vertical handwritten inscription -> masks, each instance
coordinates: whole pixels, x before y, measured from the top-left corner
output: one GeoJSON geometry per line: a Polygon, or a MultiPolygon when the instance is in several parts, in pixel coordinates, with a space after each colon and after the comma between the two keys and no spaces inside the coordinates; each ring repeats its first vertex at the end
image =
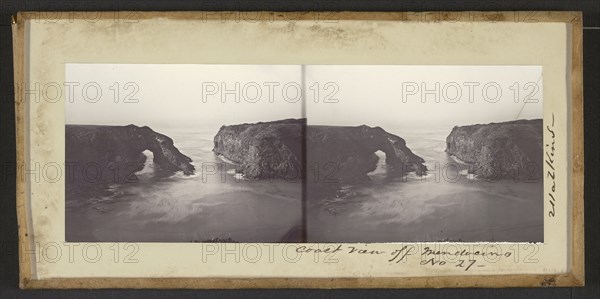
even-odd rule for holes
{"type": "Polygon", "coordinates": [[[554,167],[555,159],[555,144],[556,138],[554,130],[554,115],[552,112],[552,120],[550,125],[546,126],[546,129],[549,134],[550,138],[549,142],[545,146],[545,162],[549,168],[545,176],[550,179],[552,183],[551,189],[548,193],[548,200],[550,205],[550,209],[548,213],[548,217],[555,217],[556,211],[556,201],[555,196],[556,192],[555,165],[554,167]]]}

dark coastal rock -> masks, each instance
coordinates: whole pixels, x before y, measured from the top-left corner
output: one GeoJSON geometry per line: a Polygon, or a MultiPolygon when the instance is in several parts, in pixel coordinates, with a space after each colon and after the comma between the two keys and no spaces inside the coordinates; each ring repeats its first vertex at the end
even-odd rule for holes
{"type": "Polygon", "coordinates": [[[425,172],[424,160],[408,149],[404,140],[378,127],[359,126],[355,127],[337,126],[307,126],[304,119],[290,119],[279,121],[228,126],[223,126],[214,138],[214,152],[238,164],[238,171],[250,178],[274,178],[295,179],[306,178],[309,185],[330,185],[333,189],[342,184],[354,184],[369,181],[367,174],[375,169],[378,161],[375,151],[382,150],[386,155],[386,162],[391,169],[399,174],[414,171],[421,173],[425,172]],[[302,153],[307,153],[305,161],[302,153]]]}
{"type": "Polygon", "coordinates": [[[371,127],[363,125],[354,127],[338,126],[307,126],[307,151],[308,155],[307,164],[309,168],[309,182],[313,182],[353,184],[369,181],[367,174],[375,170],[379,159],[375,152],[382,151],[385,155],[388,172],[401,176],[413,171],[423,175],[426,170],[423,159],[415,154],[407,147],[404,139],[388,132],[380,127],[371,127]],[[316,175],[315,171],[318,167],[318,178],[312,180],[311,175],[316,175]]]}
{"type": "Polygon", "coordinates": [[[289,119],[272,122],[261,122],[253,124],[245,124],[226,126],[222,126],[214,138],[214,152],[237,164],[237,171],[243,173],[247,178],[262,179],[281,177],[292,179],[301,177],[303,156],[303,145],[302,138],[306,122],[302,120],[289,119]]]}
{"type": "Polygon", "coordinates": [[[542,118],[533,120],[521,120],[498,123],[482,124],[454,127],[450,134],[446,139],[446,152],[473,166],[472,172],[484,178],[512,178],[524,180],[540,178],[542,174],[543,158],[543,130],[542,118]]]}
{"type": "Polygon", "coordinates": [[[84,188],[86,184],[91,188],[106,188],[105,184],[133,182],[137,180],[135,173],[143,168],[147,157],[142,153],[146,150],[153,152],[155,167],[155,171],[168,175],[181,170],[186,175],[192,175],[195,169],[190,158],[180,152],[173,144],[173,140],[167,136],[156,132],[146,126],[140,127],[134,125],[122,126],[66,125],[65,131],[67,175],[67,187],[84,188]]]}

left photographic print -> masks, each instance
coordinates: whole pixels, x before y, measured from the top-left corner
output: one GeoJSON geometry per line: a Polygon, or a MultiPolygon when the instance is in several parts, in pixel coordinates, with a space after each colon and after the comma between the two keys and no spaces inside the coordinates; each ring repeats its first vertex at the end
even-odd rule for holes
{"type": "Polygon", "coordinates": [[[71,242],[303,242],[301,168],[303,156],[301,137],[305,123],[302,106],[301,65],[214,65],[136,64],[66,64],[64,85],[69,86],[65,105],[66,221],[65,241],[71,242]],[[277,148],[279,154],[287,152],[296,160],[272,156],[260,149],[277,148]],[[276,142],[266,148],[255,142],[276,142]],[[277,159],[284,159],[285,163],[270,164],[277,159]],[[260,170],[250,169],[261,164],[260,170]]]}

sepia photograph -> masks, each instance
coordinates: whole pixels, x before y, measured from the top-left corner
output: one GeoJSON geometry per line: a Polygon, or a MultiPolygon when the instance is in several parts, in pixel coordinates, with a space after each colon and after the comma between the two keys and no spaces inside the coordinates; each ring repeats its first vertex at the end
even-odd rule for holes
{"type": "Polygon", "coordinates": [[[302,118],[301,102],[296,99],[301,78],[300,66],[187,65],[141,65],[67,64],[65,82],[82,83],[75,90],[72,101],[66,101],[65,153],[69,172],[66,179],[66,240],[77,242],[300,242],[302,226],[302,185],[300,179],[288,180],[277,178],[262,180],[254,179],[262,175],[260,167],[269,163],[261,144],[269,143],[272,154],[289,146],[294,152],[296,167],[301,165],[301,136],[286,136],[291,144],[276,140],[280,131],[246,127],[242,124],[302,118]],[[291,99],[284,99],[281,92],[286,83],[288,87],[291,99]],[[268,87],[274,90],[270,96],[268,87]]]}
{"type": "Polygon", "coordinates": [[[543,199],[542,68],[534,66],[468,66],[202,65],[67,64],[66,79],[76,90],[66,103],[65,153],[68,170],[66,184],[66,237],[67,241],[134,242],[274,242],[278,243],[387,242],[543,242],[543,199]]]}
{"type": "Polygon", "coordinates": [[[343,289],[557,287],[585,285],[584,198],[583,16],[581,12],[539,11],[341,12],[217,11],[169,11],[51,12],[65,17],[46,21],[47,12],[19,12],[12,17],[14,73],[15,164],[5,170],[16,189],[16,216],[13,252],[18,259],[18,283],[22,289],[273,289],[343,289]]]}
{"type": "Polygon", "coordinates": [[[543,242],[543,195],[542,68],[534,66],[311,66],[307,74],[307,87],[324,82],[335,82],[336,86],[333,104],[308,101],[307,153],[309,166],[318,171],[319,179],[308,179],[307,233],[309,242],[543,242]]]}

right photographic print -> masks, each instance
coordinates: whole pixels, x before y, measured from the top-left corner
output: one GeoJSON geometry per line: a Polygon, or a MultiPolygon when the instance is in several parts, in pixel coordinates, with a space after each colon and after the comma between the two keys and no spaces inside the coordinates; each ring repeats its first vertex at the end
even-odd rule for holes
{"type": "Polygon", "coordinates": [[[542,66],[390,66],[364,65],[350,66],[305,66],[306,144],[306,212],[307,242],[543,242],[543,166],[544,162],[542,72],[542,66]]]}

